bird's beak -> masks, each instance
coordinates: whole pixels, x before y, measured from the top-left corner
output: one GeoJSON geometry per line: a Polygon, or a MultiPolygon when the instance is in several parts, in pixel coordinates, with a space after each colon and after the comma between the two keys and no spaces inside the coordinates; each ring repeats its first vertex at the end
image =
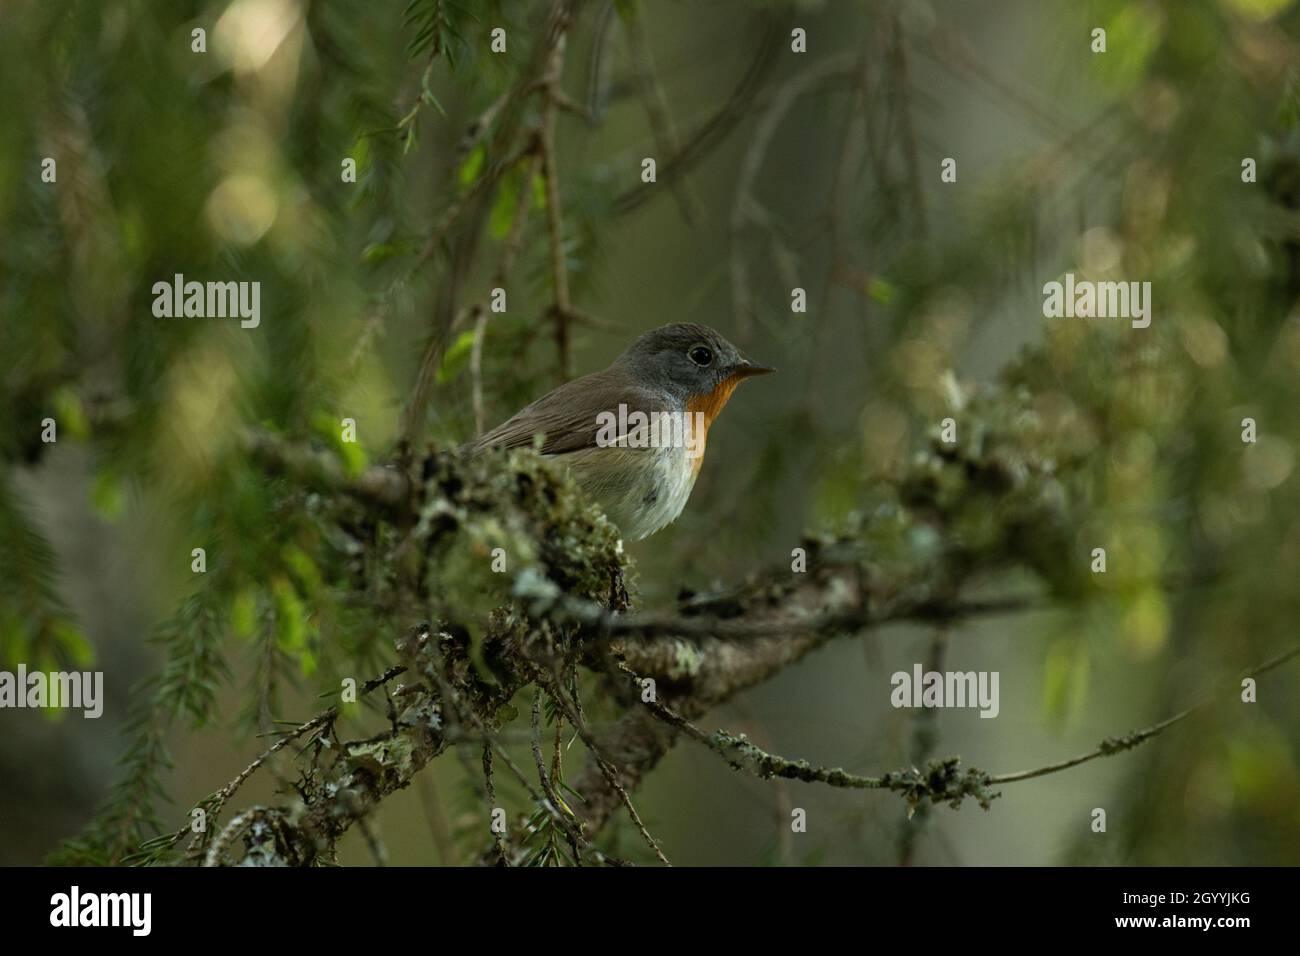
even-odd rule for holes
{"type": "Polygon", "coordinates": [[[741,360],[743,361],[731,367],[730,376],[736,379],[741,379],[776,372],[775,368],[770,366],[754,363],[747,360],[741,360]]]}

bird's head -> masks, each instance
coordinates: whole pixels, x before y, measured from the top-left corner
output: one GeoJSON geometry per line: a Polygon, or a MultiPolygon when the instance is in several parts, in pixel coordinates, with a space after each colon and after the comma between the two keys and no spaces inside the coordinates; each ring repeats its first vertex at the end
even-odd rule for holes
{"type": "Polygon", "coordinates": [[[739,382],[749,377],[775,371],[772,367],[752,362],[718,332],[706,326],[690,323],[679,323],[660,327],[640,335],[615,362],[627,370],[638,384],[667,392],[691,410],[702,410],[711,419],[721,409],[739,382]]]}

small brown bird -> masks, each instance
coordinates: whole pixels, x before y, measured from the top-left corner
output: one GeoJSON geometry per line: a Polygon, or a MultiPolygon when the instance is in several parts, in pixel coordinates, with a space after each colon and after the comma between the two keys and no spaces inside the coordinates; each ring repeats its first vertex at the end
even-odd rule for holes
{"type": "Polygon", "coordinates": [[[749,361],[715,330],[698,324],[670,324],[642,334],[608,367],[559,386],[468,446],[471,451],[532,445],[535,436],[542,435],[541,453],[562,461],[579,484],[630,539],[643,539],[675,520],[685,506],[701,466],[709,427],[743,379],[775,370],[749,361]]]}

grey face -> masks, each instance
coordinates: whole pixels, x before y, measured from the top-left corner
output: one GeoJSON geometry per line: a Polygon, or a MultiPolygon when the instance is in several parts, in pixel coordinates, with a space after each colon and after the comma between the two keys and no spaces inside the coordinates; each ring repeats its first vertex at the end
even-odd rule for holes
{"type": "Polygon", "coordinates": [[[666,390],[683,400],[689,397],[708,393],[729,378],[771,372],[771,368],[750,362],[730,343],[714,330],[706,326],[689,323],[681,323],[664,326],[646,333],[637,338],[617,362],[632,367],[641,381],[666,390]]]}

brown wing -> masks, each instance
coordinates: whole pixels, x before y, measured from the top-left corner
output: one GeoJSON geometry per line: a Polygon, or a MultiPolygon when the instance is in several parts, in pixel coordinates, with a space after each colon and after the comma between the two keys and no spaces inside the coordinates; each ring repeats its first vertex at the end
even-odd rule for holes
{"type": "Polygon", "coordinates": [[[536,434],[544,436],[541,450],[543,454],[557,455],[595,446],[600,412],[612,412],[617,416],[619,403],[627,404],[629,412],[636,410],[647,412],[668,410],[665,400],[655,393],[630,386],[620,369],[611,368],[584,376],[561,385],[467,446],[471,454],[492,447],[510,448],[531,445],[536,434]]]}

